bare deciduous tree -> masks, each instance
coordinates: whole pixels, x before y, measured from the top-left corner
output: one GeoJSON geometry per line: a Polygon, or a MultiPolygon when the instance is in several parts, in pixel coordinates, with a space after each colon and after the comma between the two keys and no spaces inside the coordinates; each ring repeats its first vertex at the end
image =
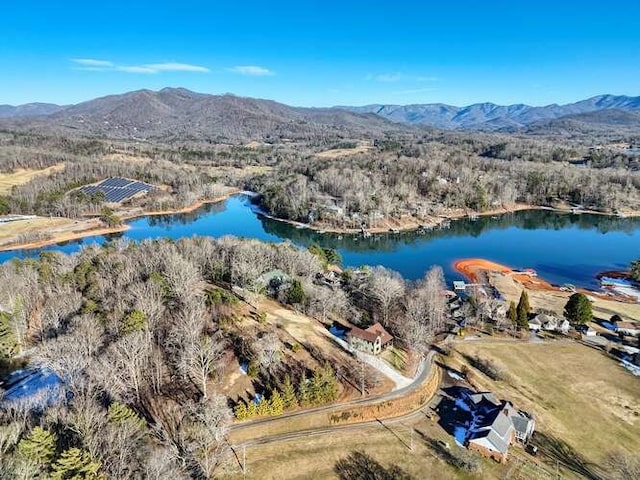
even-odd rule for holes
{"type": "Polygon", "coordinates": [[[366,287],[370,296],[378,302],[380,307],[380,314],[381,322],[384,326],[388,326],[393,307],[403,295],[405,290],[405,283],[401,276],[396,272],[381,266],[373,267],[366,287]]]}

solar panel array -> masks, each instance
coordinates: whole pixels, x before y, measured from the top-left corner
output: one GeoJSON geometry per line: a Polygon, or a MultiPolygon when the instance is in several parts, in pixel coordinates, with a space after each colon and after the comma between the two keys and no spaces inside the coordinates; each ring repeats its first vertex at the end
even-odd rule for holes
{"type": "Polygon", "coordinates": [[[88,195],[93,195],[99,192],[103,192],[105,196],[106,201],[110,203],[119,203],[125,201],[142,192],[147,193],[153,190],[152,186],[143,182],[135,181],[123,178],[109,178],[96,185],[88,185],[78,189],[88,195]]]}

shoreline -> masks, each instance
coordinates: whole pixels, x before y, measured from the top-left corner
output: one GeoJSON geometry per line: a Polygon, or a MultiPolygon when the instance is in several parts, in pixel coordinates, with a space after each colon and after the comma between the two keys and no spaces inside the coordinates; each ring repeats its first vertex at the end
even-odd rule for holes
{"type": "MultiPolygon", "coordinates": [[[[6,252],[22,250],[31,250],[90,237],[95,237],[125,232],[131,228],[131,226],[123,223],[122,225],[111,228],[102,226],[75,231],[61,232],[52,236],[51,238],[24,243],[10,243],[0,246],[0,252],[6,252]]],[[[177,209],[135,213],[136,214],[125,214],[121,217],[123,222],[129,221],[137,218],[185,213],[190,213],[207,204],[217,203],[225,200],[241,191],[235,189],[216,198],[199,200],[190,205],[177,209]]],[[[86,221],[96,220],[96,217],[92,217],[86,221]]]]}
{"type": "MultiPolygon", "coordinates": [[[[434,216],[426,222],[421,223],[417,218],[413,217],[403,225],[365,228],[366,232],[373,235],[388,233],[413,232],[423,229],[429,230],[438,228],[444,223],[469,217],[477,217],[496,216],[523,211],[530,211],[537,210],[579,215],[586,214],[625,218],[633,218],[640,217],[640,211],[629,212],[622,215],[591,210],[579,210],[575,212],[571,209],[523,204],[515,204],[514,206],[498,208],[481,212],[459,212],[434,216]]],[[[306,229],[321,233],[327,233],[345,235],[358,235],[362,233],[362,228],[343,228],[304,223],[294,220],[280,218],[268,213],[258,207],[254,211],[258,214],[270,219],[291,225],[297,228],[306,229]]]]}
{"type": "MultiPolygon", "coordinates": [[[[516,283],[520,285],[525,289],[533,291],[542,292],[558,293],[562,292],[567,294],[572,292],[555,285],[540,277],[534,272],[521,271],[502,264],[481,258],[468,258],[456,260],[453,264],[453,268],[467,280],[475,284],[478,280],[478,274],[483,272],[490,273],[495,273],[512,277],[516,283]]],[[[608,295],[602,292],[581,287],[577,287],[574,291],[603,300],[615,301],[625,303],[637,303],[634,297],[621,293],[617,293],[614,295],[608,295]]]]}
{"type": "MultiPolygon", "coordinates": [[[[522,211],[541,210],[578,215],[583,213],[606,216],[620,216],[619,214],[608,213],[589,210],[581,210],[574,212],[569,209],[546,206],[540,206],[524,204],[516,204],[510,207],[502,207],[480,212],[468,212],[458,211],[454,213],[437,215],[429,218],[428,222],[421,222],[413,216],[403,225],[376,227],[365,229],[368,234],[375,235],[406,232],[414,232],[423,229],[430,230],[440,228],[448,222],[465,218],[495,216],[522,211]]],[[[60,232],[50,238],[24,243],[10,243],[0,246],[0,253],[5,252],[23,250],[31,250],[90,237],[107,235],[125,232],[131,228],[128,224],[124,224],[112,228],[101,226],[76,231],[60,232]]],[[[133,213],[124,213],[121,217],[123,222],[145,217],[190,213],[205,205],[224,201],[235,195],[246,193],[236,187],[228,192],[212,199],[203,199],[181,208],[164,210],[144,211],[133,213]]],[[[341,228],[307,224],[293,220],[276,217],[261,209],[259,205],[253,204],[251,208],[258,215],[302,229],[307,229],[321,234],[328,233],[340,235],[361,235],[362,229],[358,228],[341,228]]],[[[623,218],[631,218],[640,217],[640,211],[632,211],[621,216],[623,218]]],[[[86,221],[97,220],[97,217],[91,217],[86,221]]]]}

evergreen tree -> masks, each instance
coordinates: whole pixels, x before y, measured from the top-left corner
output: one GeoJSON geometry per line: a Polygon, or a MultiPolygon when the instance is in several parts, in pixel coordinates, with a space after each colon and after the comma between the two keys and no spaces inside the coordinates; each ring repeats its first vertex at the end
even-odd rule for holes
{"type": "Polygon", "coordinates": [[[334,371],[327,362],[324,366],[316,368],[310,383],[309,390],[310,404],[317,405],[332,402],[337,398],[338,390],[338,386],[334,371]]]}
{"type": "Polygon", "coordinates": [[[239,400],[237,404],[235,405],[234,410],[234,416],[239,420],[245,420],[249,418],[249,413],[247,405],[245,401],[243,400],[239,400]]]}
{"type": "Polygon", "coordinates": [[[592,305],[587,296],[581,293],[574,293],[569,299],[565,307],[564,312],[565,317],[572,323],[577,324],[585,324],[589,322],[593,319],[592,305]]]}
{"type": "Polygon", "coordinates": [[[121,403],[116,401],[109,406],[107,415],[109,420],[114,423],[121,423],[126,422],[144,429],[146,425],[144,420],[133,410],[129,407],[121,403]]]}
{"type": "Polygon", "coordinates": [[[528,319],[531,309],[527,291],[523,290],[520,297],[517,307],[517,324],[519,328],[528,328],[528,319]]]}
{"type": "Polygon", "coordinates": [[[288,373],[285,377],[284,382],[282,388],[282,397],[284,409],[289,409],[294,408],[298,406],[298,402],[293,384],[292,384],[290,375],[288,373]]]}
{"type": "Polygon", "coordinates": [[[287,299],[288,303],[293,305],[298,304],[302,304],[306,299],[306,295],[300,281],[298,279],[294,279],[290,287],[287,295],[287,299]]]}
{"type": "Polygon", "coordinates": [[[251,401],[247,404],[247,418],[252,418],[258,415],[258,407],[256,403],[257,402],[251,401]]]}
{"type": "Polygon", "coordinates": [[[145,313],[139,310],[132,310],[123,320],[120,329],[121,333],[126,334],[142,330],[146,328],[147,324],[147,317],[145,313]]]}
{"type": "Polygon", "coordinates": [[[56,435],[37,425],[27,437],[21,440],[18,445],[18,449],[19,453],[29,460],[33,461],[39,465],[46,465],[51,461],[55,453],[57,440],[56,435]]]}
{"type": "Polygon", "coordinates": [[[309,405],[311,400],[310,395],[310,385],[305,373],[303,373],[300,380],[298,387],[298,401],[301,406],[305,406],[309,405]]]}
{"type": "Polygon", "coordinates": [[[284,410],[284,402],[282,397],[280,393],[277,389],[274,389],[271,395],[269,402],[270,409],[270,414],[274,416],[283,414],[284,410]]]}
{"type": "Polygon", "coordinates": [[[97,480],[105,478],[98,473],[102,465],[100,462],[94,460],[88,452],[75,448],[70,448],[62,453],[53,465],[53,472],[51,475],[51,480],[97,480]]]}
{"type": "Polygon", "coordinates": [[[267,398],[263,395],[260,399],[257,405],[257,415],[259,416],[263,416],[271,414],[270,409],[270,402],[266,399],[267,398]]]}
{"type": "Polygon", "coordinates": [[[516,327],[518,324],[518,317],[517,310],[515,302],[511,301],[509,306],[508,315],[509,320],[511,321],[513,326],[516,327]]]}
{"type": "Polygon", "coordinates": [[[0,312],[0,357],[5,357],[10,358],[16,353],[17,345],[11,322],[11,315],[5,312],[0,312]]]}
{"type": "Polygon", "coordinates": [[[0,215],[5,215],[9,213],[10,213],[11,207],[10,209],[10,204],[6,196],[0,196],[0,215]]]}
{"type": "Polygon", "coordinates": [[[630,272],[632,279],[636,280],[636,281],[640,282],[640,259],[633,261],[630,265],[630,272]]]}

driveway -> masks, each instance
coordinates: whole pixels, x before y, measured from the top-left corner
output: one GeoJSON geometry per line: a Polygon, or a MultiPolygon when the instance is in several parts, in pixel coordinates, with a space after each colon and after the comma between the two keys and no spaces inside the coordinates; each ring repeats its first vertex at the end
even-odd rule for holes
{"type": "MultiPolygon", "coordinates": [[[[352,349],[346,341],[332,335],[335,342],[342,346],[347,351],[352,353],[360,360],[368,364],[390,379],[395,383],[395,387],[391,391],[395,391],[408,386],[415,380],[403,375],[381,358],[376,356],[352,349]]],[[[418,370],[416,377],[421,373],[418,370]]]]}

